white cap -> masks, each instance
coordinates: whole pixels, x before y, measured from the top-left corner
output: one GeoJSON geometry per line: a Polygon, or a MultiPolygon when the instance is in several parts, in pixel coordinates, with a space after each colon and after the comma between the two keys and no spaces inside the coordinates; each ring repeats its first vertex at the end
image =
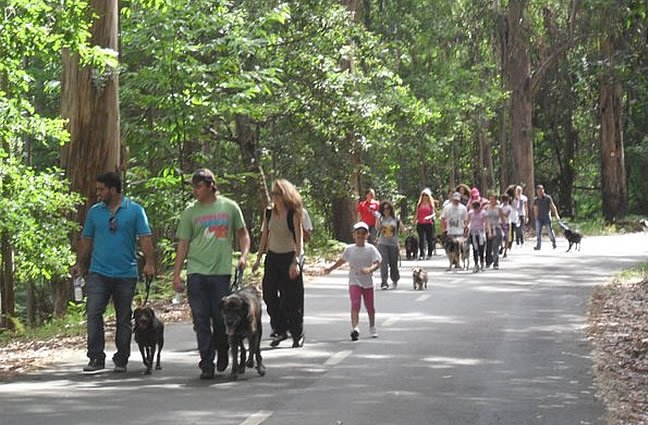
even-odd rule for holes
{"type": "Polygon", "coordinates": [[[368,231],[369,231],[369,226],[364,222],[360,221],[353,226],[354,231],[360,229],[364,229],[368,231]]]}
{"type": "Polygon", "coordinates": [[[460,200],[461,198],[461,194],[460,196],[459,192],[454,192],[452,196],[452,200],[460,200]]]}

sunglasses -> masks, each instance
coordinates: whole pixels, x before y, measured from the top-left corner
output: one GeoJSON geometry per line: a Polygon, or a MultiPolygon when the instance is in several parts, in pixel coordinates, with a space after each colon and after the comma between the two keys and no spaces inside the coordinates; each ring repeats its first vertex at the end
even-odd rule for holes
{"type": "Polygon", "coordinates": [[[108,222],[109,230],[111,233],[115,233],[117,229],[117,223],[116,216],[110,216],[108,222]]]}

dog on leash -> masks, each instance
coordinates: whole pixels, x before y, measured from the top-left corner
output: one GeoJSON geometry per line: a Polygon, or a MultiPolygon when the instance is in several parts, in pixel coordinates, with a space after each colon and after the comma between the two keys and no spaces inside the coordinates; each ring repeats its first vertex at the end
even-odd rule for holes
{"type": "Polygon", "coordinates": [[[574,246],[576,250],[580,251],[580,245],[582,237],[581,233],[574,231],[570,229],[565,229],[564,231],[564,235],[567,240],[570,243],[566,252],[568,252],[571,250],[572,246],[574,246]]]}
{"type": "Polygon", "coordinates": [[[416,259],[418,254],[419,242],[415,235],[409,234],[405,240],[406,258],[407,260],[416,259]]]}
{"type": "Polygon", "coordinates": [[[448,271],[452,270],[452,268],[458,269],[462,269],[461,261],[463,260],[469,267],[469,246],[466,242],[466,240],[463,236],[457,237],[450,237],[447,232],[443,232],[440,237],[440,240],[449,261],[448,271]]]}
{"type": "Polygon", "coordinates": [[[234,380],[238,379],[238,375],[245,372],[246,366],[250,368],[254,367],[256,359],[256,370],[260,376],[264,376],[266,371],[262,358],[260,349],[262,334],[262,309],[257,288],[249,286],[222,297],[220,304],[221,310],[225,322],[226,332],[228,336],[232,360],[231,378],[234,380]],[[244,341],[248,340],[249,353],[246,353],[244,341]],[[240,363],[239,360],[239,349],[240,351],[240,363]]]}
{"type": "Polygon", "coordinates": [[[582,234],[569,228],[569,226],[560,220],[558,222],[559,226],[563,229],[563,233],[569,244],[568,248],[565,252],[569,252],[574,245],[576,251],[577,250],[580,251],[580,245],[582,238],[582,234]]]}
{"type": "Polygon", "coordinates": [[[426,271],[419,267],[412,269],[413,277],[413,284],[414,290],[420,290],[427,289],[428,275],[426,271]]]}
{"type": "Polygon", "coordinates": [[[155,370],[161,370],[160,358],[162,349],[164,344],[164,325],[160,319],[156,317],[153,308],[146,306],[135,308],[134,315],[134,338],[139,348],[145,368],[146,366],[145,374],[151,374],[153,363],[157,347],[157,356],[155,370]]]}

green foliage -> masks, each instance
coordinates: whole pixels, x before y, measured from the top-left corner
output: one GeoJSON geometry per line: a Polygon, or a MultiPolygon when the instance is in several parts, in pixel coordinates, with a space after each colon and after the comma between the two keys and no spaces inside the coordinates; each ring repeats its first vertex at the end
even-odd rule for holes
{"type": "Polygon", "coordinates": [[[0,164],[0,209],[3,213],[3,218],[0,222],[0,231],[8,234],[15,251],[15,266],[17,279],[23,282],[42,279],[49,280],[66,276],[68,268],[75,260],[71,251],[68,237],[70,232],[78,229],[78,225],[67,217],[72,216],[80,199],[79,195],[70,193],[69,187],[60,170],[53,169],[40,173],[13,160],[4,159],[0,164]]]}

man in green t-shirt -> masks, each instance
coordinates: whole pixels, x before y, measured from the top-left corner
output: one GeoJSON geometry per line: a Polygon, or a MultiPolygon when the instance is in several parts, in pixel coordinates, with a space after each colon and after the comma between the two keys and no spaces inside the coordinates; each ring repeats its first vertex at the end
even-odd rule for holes
{"type": "Polygon", "coordinates": [[[233,239],[237,235],[241,254],[238,267],[246,268],[250,241],[241,210],[235,202],[217,193],[214,174],[209,169],[200,169],[192,176],[193,195],[197,200],[182,212],[177,232],[178,243],[173,278],[174,289],[179,292],[184,291],[184,285],[179,273],[187,259],[187,294],[192,313],[200,357],[201,379],[214,379],[214,359],[217,351],[216,371],[222,372],[227,368],[229,347],[224,323],[219,306],[220,299],[229,293],[232,269],[233,239]]]}

